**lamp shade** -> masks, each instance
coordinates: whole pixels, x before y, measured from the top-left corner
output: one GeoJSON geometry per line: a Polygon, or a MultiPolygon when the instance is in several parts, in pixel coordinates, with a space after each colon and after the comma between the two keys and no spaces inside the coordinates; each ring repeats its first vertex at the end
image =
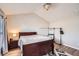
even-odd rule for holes
{"type": "Polygon", "coordinates": [[[16,33],[13,33],[13,37],[16,37],[16,33]]]}

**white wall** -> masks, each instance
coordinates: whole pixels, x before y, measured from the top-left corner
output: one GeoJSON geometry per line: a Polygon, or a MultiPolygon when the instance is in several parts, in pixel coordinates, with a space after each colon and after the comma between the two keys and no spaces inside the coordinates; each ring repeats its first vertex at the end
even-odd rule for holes
{"type": "MultiPolygon", "coordinates": [[[[63,40],[63,44],[70,45],[68,46],[74,47],[78,49],[79,49],[79,25],[78,27],[79,23],[79,4],[77,3],[57,3],[59,4],[55,4],[54,7],[52,3],[52,5],[48,11],[44,10],[44,8],[40,8],[40,10],[38,9],[36,10],[39,10],[34,12],[48,21],[50,22],[50,27],[54,28],[53,27],[59,28],[62,27],[65,33],[64,34],[62,40],[63,40]]],[[[61,35],[57,35],[56,37],[57,39],[61,37],[58,37],[61,35]]]]}
{"type": "Polygon", "coordinates": [[[12,15],[8,16],[7,21],[7,26],[8,32],[14,32],[12,33],[19,32],[24,32],[22,31],[26,32],[30,31],[37,32],[40,34],[42,33],[43,34],[47,34],[45,33],[49,31],[46,30],[46,31],[39,28],[47,28],[48,26],[48,22],[47,22],[42,18],[34,14],[23,14],[21,15],[12,15]],[[41,31],[42,31],[42,32],[41,33],[41,31]]]}
{"type": "Polygon", "coordinates": [[[79,16],[75,16],[73,17],[66,18],[62,19],[57,20],[59,21],[55,21],[55,22],[50,24],[50,27],[56,27],[57,28],[62,27],[64,32],[64,35],[62,37],[63,44],[74,48],[79,49],[79,16]]]}

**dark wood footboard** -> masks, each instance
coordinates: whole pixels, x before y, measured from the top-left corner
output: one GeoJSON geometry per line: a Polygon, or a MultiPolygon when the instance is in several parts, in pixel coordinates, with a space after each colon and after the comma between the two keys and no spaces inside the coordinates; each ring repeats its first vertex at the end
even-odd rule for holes
{"type": "Polygon", "coordinates": [[[41,56],[46,54],[50,52],[51,50],[53,54],[54,52],[54,47],[53,40],[46,40],[48,41],[44,41],[35,43],[24,45],[23,46],[23,56],[41,56]]]}

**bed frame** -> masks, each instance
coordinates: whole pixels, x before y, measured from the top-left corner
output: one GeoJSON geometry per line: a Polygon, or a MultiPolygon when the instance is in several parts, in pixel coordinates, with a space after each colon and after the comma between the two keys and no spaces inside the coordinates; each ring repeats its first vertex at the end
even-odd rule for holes
{"type": "MultiPolygon", "coordinates": [[[[23,56],[41,56],[46,54],[50,52],[51,50],[54,55],[54,47],[53,40],[45,40],[47,41],[38,42],[29,44],[23,45],[23,56]]],[[[34,32],[19,32],[19,37],[22,36],[32,35],[36,35],[38,33],[34,32]]]]}
{"type": "Polygon", "coordinates": [[[36,33],[38,32],[19,32],[19,37],[22,36],[34,35],[38,34],[36,33]]]}

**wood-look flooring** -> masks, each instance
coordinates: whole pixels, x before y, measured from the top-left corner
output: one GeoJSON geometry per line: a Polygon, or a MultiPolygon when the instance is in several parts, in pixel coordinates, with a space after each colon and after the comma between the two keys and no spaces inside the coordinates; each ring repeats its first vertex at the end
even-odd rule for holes
{"type": "MultiPolygon", "coordinates": [[[[68,53],[73,56],[79,56],[79,50],[74,49],[67,46],[61,45],[55,43],[55,45],[54,43],[55,49],[60,49],[60,50],[68,53]]],[[[22,56],[22,53],[20,49],[18,48],[16,49],[14,49],[5,54],[4,56],[22,56]]],[[[45,55],[43,56],[50,56],[47,54],[45,55]]]]}

